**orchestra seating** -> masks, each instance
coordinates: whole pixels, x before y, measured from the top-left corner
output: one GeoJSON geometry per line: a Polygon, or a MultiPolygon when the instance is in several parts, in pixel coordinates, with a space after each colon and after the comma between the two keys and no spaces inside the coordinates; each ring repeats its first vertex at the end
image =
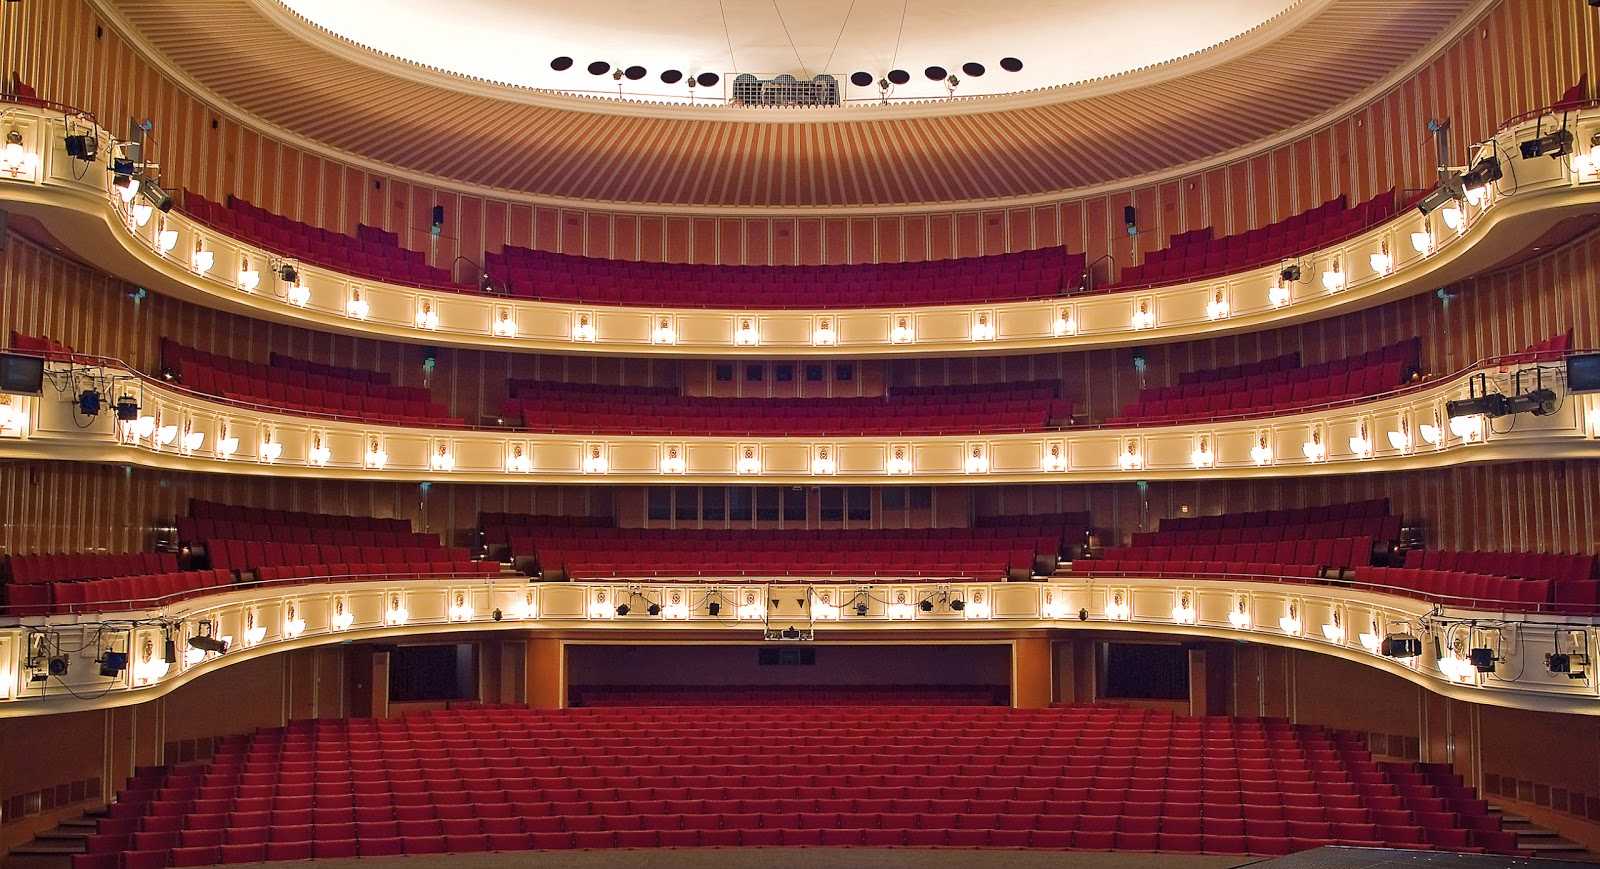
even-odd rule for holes
{"type": "Polygon", "coordinates": [[[9,556],[5,598],[7,614],[17,616],[33,616],[119,609],[142,609],[230,584],[232,578],[226,570],[183,570],[175,553],[146,553],[85,553],[9,556]]]}
{"type": "Polygon", "coordinates": [[[1134,533],[1130,547],[1106,547],[1098,558],[1077,560],[1072,564],[1073,575],[1183,576],[1197,578],[1241,577],[1310,580],[1342,577],[1346,571],[1370,565],[1374,551],[1388,551],[1400,537],[1401,517],[1389,515],[1387,499],[1297,509],[1162,519],[1159,531],[1134,533]]]}
{"type": "Polygon", "coordinates": [[[1098,705],[1027,709],[982,705],[832,705],[822,698],[798,716],[794,705],[611,706],[554,710],[475,706],[377,719],[302,720],[222,741],[209,762],[137,769],[72,865],[77,869],[156,869],[224,863],[497,851],[704,847],[956,847],[1277,855],[1337,844],[1516,854],[1516,837],[1447,766],[1375,761],[1356,734],[1272,719],[1179,716],[1169,711],[1098,705]]]}
{"type": "Polygon", "coordinates": [[[1039,381],[943,387],[896,388],[888,396],[843,398],[718,398],[682,396],[673,388],[592,385],[575,383],[511,380],[501,410],[503,419],[522,420],[530,430],[556,432],[621,432],[683,436],[745,434],[760,436],[801,436],[926,435],[957,432],[1035,431],[1071,423],[1072,400],[1059,397],[1060,381],[1039,381]]]}
{"type": "Polygon", "coordinates": [[[1412,550],[1406,553],[1404,567],[1359,567],[1355,574],[1355,584],[1389,592],[1423,597],[1451,606],[1476,609],[1492,608],[1513,611],[1560,612],[1590,617],[1600,612],[1600,582],[1595,579],[1596,556],[1547,553],[1412,550]]]}
{"type": "Polygon", "coordinates": [[[565,522],[560,518],[490,514],[483,517],[486,545],[508,544],[513,556],[534,556],[546,578],[559,574],[574,579],[645,576],[766,579],[781,575],[849,578],[1002,580],[1009,576],[1030,577],[1039,563],[1052,570],[1065,542],[1081,541],[1088,520],[1081,513],[1007,517],[1003,522],[971,528],[847,530],[762,530],[623,528],[565,522]]]}
{"type": "Polygon", "coordinates": [[[1106,419],[1108,425],[1178,422],[1193,420],[1278,414],[1316,406],[1324,406],[1387,393],[1406,383],[1419,368],[1420,339],[1416,338],[1357,355],[1306,366],[1300,365],[1297,353],[1251,364],[1191,373],[1172,386],[1142,388],[1136,402],[1124,408],[1122,415],[1106,419]]]}
{"type": "Polygon", "coordinates": [[[778,704],[844,706],[1010,706],[1010,690],[1008,685],[904,685],[764,685],[716,686],[698,685],[575,685],[568,688],[571,707],[634,706],[744,706],[778,704]]]}
{"type": "Polygon", "coordinates": [[[1275,223],[1223,238],[1214,238],[1210,227],[1172,236],[1167,247],[1146,253],[1142,264],[1122,269],[1117,283],[1101,289],[1178,283],[1242,271],[1290,259],[1351,237],[1395,214],[1395,190],[1390,190],[1353,207],[1347,207],[1345,195],[1341,195],[1318,206],[1275,223]]]}
{"type": "MultiPolygon", "coordinates": [[[[230,195],[224,205],[187,190],[183,193],[183,209],[186,214],[229,235],[266,249],[280,256],[328,268],[346,274],[370,278],[388,283],[464,292],[476,292],[476,285],[456,283],[449,270],[427,265],[425,254],[402,246],[396,233],[361,224],[355,236],[335,232],[281,216],[230,195]]],[[[266,272],[268,263],[254,264],[259,271],[266,272]]]]}
{"type": "Polygon", "coordinates": [[[191,502],[190,516],[178,519],[179,537],[185,543],[202,545],[214,568],[239,572],[242,578],[263,582],[291,582],[313,578],[324,582],[337,579],[405,575],[498,575],[501,571],[498,561],[473,561],[469,549],[442,546],[437,535],[413,532],[407,520],[240,507],[198,500],[191,502]]]}
{"type": "Polygon", "coordinates": [[[512,297],[609,305],[769,309],[812,308],[836,309],[1015,301],[1051,297],[1077,291],[1084,268],[1085,256],[1053,248],[987,256],[922,262],[834,265],[756,266],[659,263],[601,259],[507,246],[502,252],[486,254],[486,272],[505,283],[512,297]]]}
{"type": "Polygon", "coordinates": [[[363,419],[388,424],[438,427],[463,425],[462,419],[451,417],[445,405],[434,401],[426,388],[390,385],[387,373],[310,363],[273,353],[268,364],[251,362],[191,348],[163,337],[161,348],[164,368],[191,390],[231,401],[266,406],[281,412],[363,419]]]}

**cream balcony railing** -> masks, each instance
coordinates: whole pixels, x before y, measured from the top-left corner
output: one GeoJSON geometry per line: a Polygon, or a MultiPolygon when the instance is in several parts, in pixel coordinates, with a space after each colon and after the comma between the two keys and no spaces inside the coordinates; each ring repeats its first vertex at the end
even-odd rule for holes
{"type": "Polygon", "coordinates": [[[1260,417],[1225,417],[1183,424],[898,437],[782,437],[542,433],[502,428],[408,428],[334,416],[312,417],[205,396],[131,370],[119,362],[81,356],[48,362],[43,396],[0,396],[0,457],[90,461],[222,473],[362,479],[480,482],[691,483],[1027,483],[1179,479],[1194,480],[1393,471],[1498,461],[1600,457],[1600,394],[1568,394],[1562,364],[1543,363],[1542,382],[1557,397],[1553,412],[1502,417],[1448,416],[1447,402],[1487,390],[1509,396],[1532,390],[1531,363],[1517,366],[1494,358],[1449,375],[1369,398],[1260,417]],[[86,390],[97,393],[101,412],[86,417],[80,399],[86,390]]]}
{"type": "Polygon", "coordinates": [[[0,626],[0,718],[138,703],[232,664],[307,646],[408,636],[512,631],[519,638],[547,631],[590,639],[626,637],[629,642],[715,637],[724,642],[819,642],[925,638],[947,643],[994,642],[1020,631],[1051,630],[1246,641],[1333,655],[1405,678],[1438,693],[1470,702],[1600,715],[1593,655],[1597,638],[1593,618],[1452,608],[1375,589],[1256,576],[1204,579],[1133,577],[1027,583],[941,583],[841,579],[809,582],[777,576],[729,584],[716,578],[596,583],[533,583],[518,578],[326,577],[217,589],[201,597],[87,614],[10,619],[0,626]],[[1385,638],[1420,640],[1402,658],[1385,654],[1385,638]],[[1550,655],[1565,656],[1566,669],[1551,666],[1550,655]]]}
{"type": "Polygon", "coordinates": [[[44,109],[16,104],[0,113],[0,134],[11,146],[0,157],[0,205],[38,220],[82,258],[113,274],[163,293],[210,306],[322,330],[427,344],[549,352],[700,356],[852,356],[1034,352],[1148,344],[1270,328],[1343,313],[1432,289],[1488,269],[1568,217],[1600,210],[1600,169],[1589,144],[1600,131],[1600,109],[1584,109],[1571,122],[1579,149],[1567,159],[1520,159],[1518,145],[1549,126],[1532,117],[1510,124],[1477,153],[1500,155],[1506,178],[1427,216],[1411,209],[1374,228],[1290,262],[1183,284],[1100,294],[984,304],[912,305],[891,309],[745,310],[732,298],[727,309],[674,309],[557,303],[385,284],[298,262],[292,284],[272,269],[283,257],[225,235],[177,211],[161,214],[137,194],[125,199],[106,163],[115,149],[110,134],[100,129],[98,156],[88,163],[68,155],[65,137],[97,129],[44,109]],[[1284,282],[1280,272],[1291,263],[1300,269],[1300,281],[1284,282]]]}

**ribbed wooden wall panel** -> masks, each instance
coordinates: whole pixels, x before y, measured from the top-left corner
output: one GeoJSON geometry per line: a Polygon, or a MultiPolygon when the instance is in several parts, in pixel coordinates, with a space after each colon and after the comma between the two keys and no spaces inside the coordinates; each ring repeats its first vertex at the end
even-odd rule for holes
{"type": "MultiPolygon", "coordinates": [[[[95,15],[81,0],[35,0],[10,11],[19,47],[14,67],[46,97],[87,107],[114,129],[124,129],[131,117],[151,117],[157,125],[154,151],[171,186],[185,186],[216,199],[234,193],[277,212],[348,232],[359,221],[391,229],[442,268],[506,244],[629,260],[770,264],[922,260],[1063,245],[1094,257],[1109,253],[1124,267],[1174,233],[1208,225],[1224,236],[1307,209],[1343,192],[1354,202],[1392,188],[1429,184],[1432,162],[1426,120],[1449,115],[1454,154],[1487,135],[1506,118],[1549,103],[1597,63],[1597,21],[1585,4],[1539,0],[1506,0],[1408,81],[1359,111],[1275,149],[1157,185],[1137,185],[1123,192],[1024,205],[991,204],[948,213],[907,206],[895,213],[861,217],[743,216],[652,212],[648,205],[538,206],[514,195],[483,197],[354,168],[294,148],[232,122],[178,88],[106,28],[98,37],[95,15]],[[427,234],[433,204],[447,206],[446,232],[437,241],[427,234]],[[1143,232],[1131,239],[1122,227],[1121,207],[1136,204],[1143,232]]],[[[671,174],[663,195],[710,207],[721,203],[715,174],[666,162],[616,174],[620,184],[653,170],[671,174]]],[[[828,206],[872,203],[872,191],[807,170],[828,206]]],[[[825,125],[804,128],[807,141],[865,156],[877,148],[825,125]]],[[[905,170],[920,178],[933,175],[920,163],[905,170]]],[[[596,186],[588,195],[606,201],[608,190],[596,186]]],[[[778,196],[791,188],[772,179],[778,196]]],[[[773,172],[801,171],[785,162],[773,172]]]]}

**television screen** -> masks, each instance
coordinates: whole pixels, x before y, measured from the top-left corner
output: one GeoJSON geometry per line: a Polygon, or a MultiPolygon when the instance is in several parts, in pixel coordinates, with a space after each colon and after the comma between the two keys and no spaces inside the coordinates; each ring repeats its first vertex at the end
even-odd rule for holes
{"type": "Polygon", "coordinates": [[[1566,361],[1566,376],[1568,391],[1574,393],[1600,392],[1600,353],[1569,356],[1566,361]]]}
{"type": "Polygon", "coordinates": [[[15,394],[40,395],[42,391],[43,369],[43,358],[0,353],[0,392],[15,394]]]}

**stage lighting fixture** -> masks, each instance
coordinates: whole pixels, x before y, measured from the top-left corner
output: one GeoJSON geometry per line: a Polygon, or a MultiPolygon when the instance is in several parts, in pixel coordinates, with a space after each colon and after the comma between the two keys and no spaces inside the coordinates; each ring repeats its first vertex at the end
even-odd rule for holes
{"type": "Polygon", "coordinates": [[[781,635],[783,639],[796,640],[800,638],[800,632],[792,625],[782,631],[781,635]]]}
{"type": "Polygon", "coordinates": [[[1474,669],[1482,673],[1490,673],[1494,671],[1497,659],[1492,649],[1479,647],[1468,650],[1468,661],[1474,669]]]}
{"type": "Polygon", "coordinates": [[[631,611],[631,607],[625,603],[617,606],[615,611],[616,615],[624,617],[628,615],[631,611]]]}
{"type": "Polygon", "coordinates": [[[65,136],[65,150],[69,156],[87,163],[93,162],[98,156],[98,137],[82,134],[65,136]]]}
{"type": "Polygon", "coordinates": [[[137,420],[139,408],[136,400],[131,395],[124,395],[115,402],[116,419],[121,422],[133,422],[137,420]]]}
{"type": "Polygon", "coordinates": [[[866,616],[868,611],[868,604],[864,602],[855,603],[854,610],[855,614],[862,617],[866,616]]]}
{"type": "Polygon", "coordinates": [[[932,612],[934,608],[934,602],[930,599],[925,599],[919,603],[919,608],[924,612],[932,612]]]}
{"type": "Polygon", "coordinates": [[[280,277],[285,283],[294,284],[298,281],[299,275],[297,268],[291,263],[283,263],[277,267],[277,271],[280,277]]]}
{"type": "Polygon", "coordinates": [[[1425,215],[1460,198],[1458,190],[1452,189],[1453,185],[1440,185],[1425,195],[1418,203],[1418,209],[1421,214],[1425,215]]]}
{"type": "Polygon", "coordinates": [[[141,174],[140,178],[141,184],[139,191],[157,210],[163,213],[169,212],[174,205],[172,196],[160,186],[155,180],[141,174]]]}
{"type": "Polygon", "coordinates": [[[1579,654],[1559,653],[1545,655],[1545,660],[1548,671],[1554,675],[1566,675],[1571,679],[1577,680],[1586,678],[1585,666],[1587,662],[1587,656],[1579,654]]]}
{"type": "Polygon", "coordinates": [[[1280,278],[1286,283],[1297,282],[1301,280],[1303,273],[1299,264],[1292,264],[1283,268],[1280,273],[1280,278]]]}
{"type": "Polygon", "coordinates": [[[1498,156],[1490,155],[1479,161],[1467,172],[1458,177],[1461,190],[1480,188],[1499,180],[1503,177],[1503,172],[1498,156]]]}
{"type": "Polygon", "coordinates": [[[1448,417],[1459,417],[1481,415],[1490,418],[1506,415],[1507,398],[1498,393],[1484,395],[1463,399],[1447,401],[1446,412],[1448,417]]]}
{"type": "Polygon", "coordinates": [[[1572,152],[1574,139],[1572,131],[1564,128],[1556,130],[1532,140],[1520,143],[1520,154],[1525,159],[1532,159],[1542,156],[1548,156],[1552,158],[1559,158],[1572,152]]]}
{"type": "Polygon", "coordinates": [[[1422,653],[1422,641],[1414,635],[1403,633],[1388,634],[1382,641],[1379,652],[1385,657],[1398,658],[1412,658],[1419,657],[1422,653]]]}
{"type": "Polygon", "coordinates": [[[964,600],[957,598],[948,601],[948,606],[952,611],[959,612],[964,611],[966,604],[964,600]]]}
{"type": "Polygon", "coordinates": [[[134,180],[133,176],[136,170],[136,166],[133,160],[122,157],[112,157],[110,170],[113,174],[113,182],[115,186],[127,188],[134,180]]]}
{"type": "Polygon", "coordinates": [[[205,652],[225,653],[229,645],[224,641],[208,636],[194,636],[187,641],[191,647],[205,652]]]}
{"type": "Polygon", "coordinates": [[[114,678],[127,668],[128,664],[127,654],[123,652],[115,652],[109,651],[104,653],[99,662],[100,666],[99,672],[102,677],[114,678]]]}
{"type": "Polygon", "coordinates": [[[163,662],[169,665],[176,664],[178,660],[175,641],[169,637],[163,641],[163,651],[162,658],[163,662]]]}
{"type": "Polygon", "coordinates": [[[86,416],[97,416],[102,406],[102,396],[96,389],[85,389],[78,395],[78,406],[80,413],[86,416]]]}
{"type": "Polygon", "coordinates": [[[712,617],[720,616],[721,606],[720,602],[713,601],[708,604],[707,608],[708,612],[712,617]]]}
{"type": "Polygon", "coordinates": [[[661,606],[657,603],[651,602],[647,607],[647,614],[651,616],[658,616],[661,612],[661,606]]]}

